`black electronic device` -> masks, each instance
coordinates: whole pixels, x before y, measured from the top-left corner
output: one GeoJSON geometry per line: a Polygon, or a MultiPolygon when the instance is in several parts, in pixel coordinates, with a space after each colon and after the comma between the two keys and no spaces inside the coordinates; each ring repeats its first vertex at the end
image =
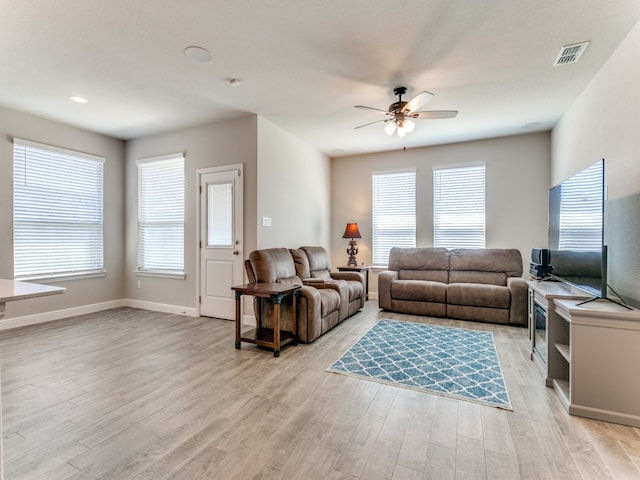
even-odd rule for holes
{"type": "Polygon", "coordinates": [[[624,303],[608,296],[608,291],[616,292],[607,284],[607,246],[604,242],[605,163],[602,159],[553,187],[549,191],[549,230],[548,245],[550,252],[550,262],[553,267],[551,277],[593,295],[593,297],[581,303],[599,299],[605,299],[629,308],[624,303]]]}
{"type": "Polygon", "coordinates": [[[550,263],[553,267],[552,278],[572,285],[596,297],[605,298],[607,294],[606,275],[606,255],[603,255],[604,209],[605,183],[604,161],[600,160],[557,185],[549,189],[549,230],[548,245],[550,257],[550,263]]]}
{"type": "Polygon", "coordinates": [[[550,251],[545,248],[533,248],[531,251],[531,262],[537,265],[548,266],[550,263],[550,251]]]}
{"type": "Polygon", "coordinates": [[[530,263],[530,268],[529,273],[532,279],[541,280],[550,278],[552,270],[552,266],[548,265],[541,265],[534,262],[530,263]]]}

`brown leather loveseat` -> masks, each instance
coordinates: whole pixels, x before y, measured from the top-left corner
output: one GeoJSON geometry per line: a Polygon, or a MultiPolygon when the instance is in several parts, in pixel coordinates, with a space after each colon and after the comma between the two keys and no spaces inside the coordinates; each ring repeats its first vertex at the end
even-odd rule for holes
{"type": "MultiPolygon", "coordinates": [[[[245,263],[245,268],[249,282],[278,282],[302,285],[297,298],[296,310],[298,340],[308,344],[362,308],[365,300],[364,279],[358,272],[331,272],[328,254],[323,247],[302,247],[298,249],[275,248],[252,251],[245,263]]],[[[283,330],[291,331],[291,296],[281,303],[281,326],[283,330]]],[[[270,326],[273,316],[273,307],[270,301],[262,301],[263,325],[270,326]]]]}
{"type": "Polygon", "coordinates": [[[525,326],[527,325],[527,313],[528,285],[523,277],[522,258],[518,249],[456,249],[434,248],[392,248],[389,255],[388,270],[380,273],[378,277],[379,305],[382,309],[402,313],[525,326]]]}

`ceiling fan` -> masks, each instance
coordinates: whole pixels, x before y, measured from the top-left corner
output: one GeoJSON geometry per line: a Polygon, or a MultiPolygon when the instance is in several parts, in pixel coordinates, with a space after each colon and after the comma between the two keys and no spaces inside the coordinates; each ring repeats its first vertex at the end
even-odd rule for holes
{"type": "Polygon", "coordinates": [[[395,131],[401,138],[414,130],[415,124],[412,119],[437,119],[452,118],[456,116],[458,112],[454,110],[446,110],[416,111],[428,102],[434,96],[431,92],[424,91],[420,93],[407,102],[402,101],[402,96],[406,93],[407,88],[403,86],[398,86],[393,90],[398,100],[390,105],[386,111],[377,108],[359,105],[353,107],[359,109],[372,110],[390,117],[385,119],[369,123],[355,127],[356,129],[380,123],[385,123],[384,131],[391,136],[395,131]]]}

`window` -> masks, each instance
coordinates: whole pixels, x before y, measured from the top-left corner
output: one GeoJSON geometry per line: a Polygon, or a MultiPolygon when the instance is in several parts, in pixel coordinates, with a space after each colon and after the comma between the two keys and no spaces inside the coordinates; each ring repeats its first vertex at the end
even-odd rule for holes
{"type": "Polygon", "coordinates": [[[184,158],[181,153],[162,157],[138,161],[138,271],[169,274],[183,274],[184,270],[184,158]]]}
{"type": "Polygon", "coordinates": [[[14,275],[16,279],[29,279],[101,273],[104,269],[103,250],[103,158],[14,138],[14,275]]]}
{"type": "Polygon", "coordinates": [[[434,247],[461,248],[485,248],[485,165],[474,165],[469,166],[433,169],[433,182],[434,247]]]}
{"type": "Polygon", "coordinates": [[[406,172],[374,173],[372,177],[372,228],[373,242],[372,256],[374,266],[386,266],[388,262],[389,252],[392,247],[416,247],[416,171],[406,172]]]}

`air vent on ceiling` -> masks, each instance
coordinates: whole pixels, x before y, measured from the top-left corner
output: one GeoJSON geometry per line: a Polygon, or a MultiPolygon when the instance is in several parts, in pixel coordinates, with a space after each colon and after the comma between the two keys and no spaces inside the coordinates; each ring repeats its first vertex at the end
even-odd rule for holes
{"type": "Polygon", "coordinates": [[[563,65],[574,63],[578,62],[578,61],[589,44],[589,41],[581,43],[563,46],[560,51],[554,63],[554,66],[563,65]]]}

